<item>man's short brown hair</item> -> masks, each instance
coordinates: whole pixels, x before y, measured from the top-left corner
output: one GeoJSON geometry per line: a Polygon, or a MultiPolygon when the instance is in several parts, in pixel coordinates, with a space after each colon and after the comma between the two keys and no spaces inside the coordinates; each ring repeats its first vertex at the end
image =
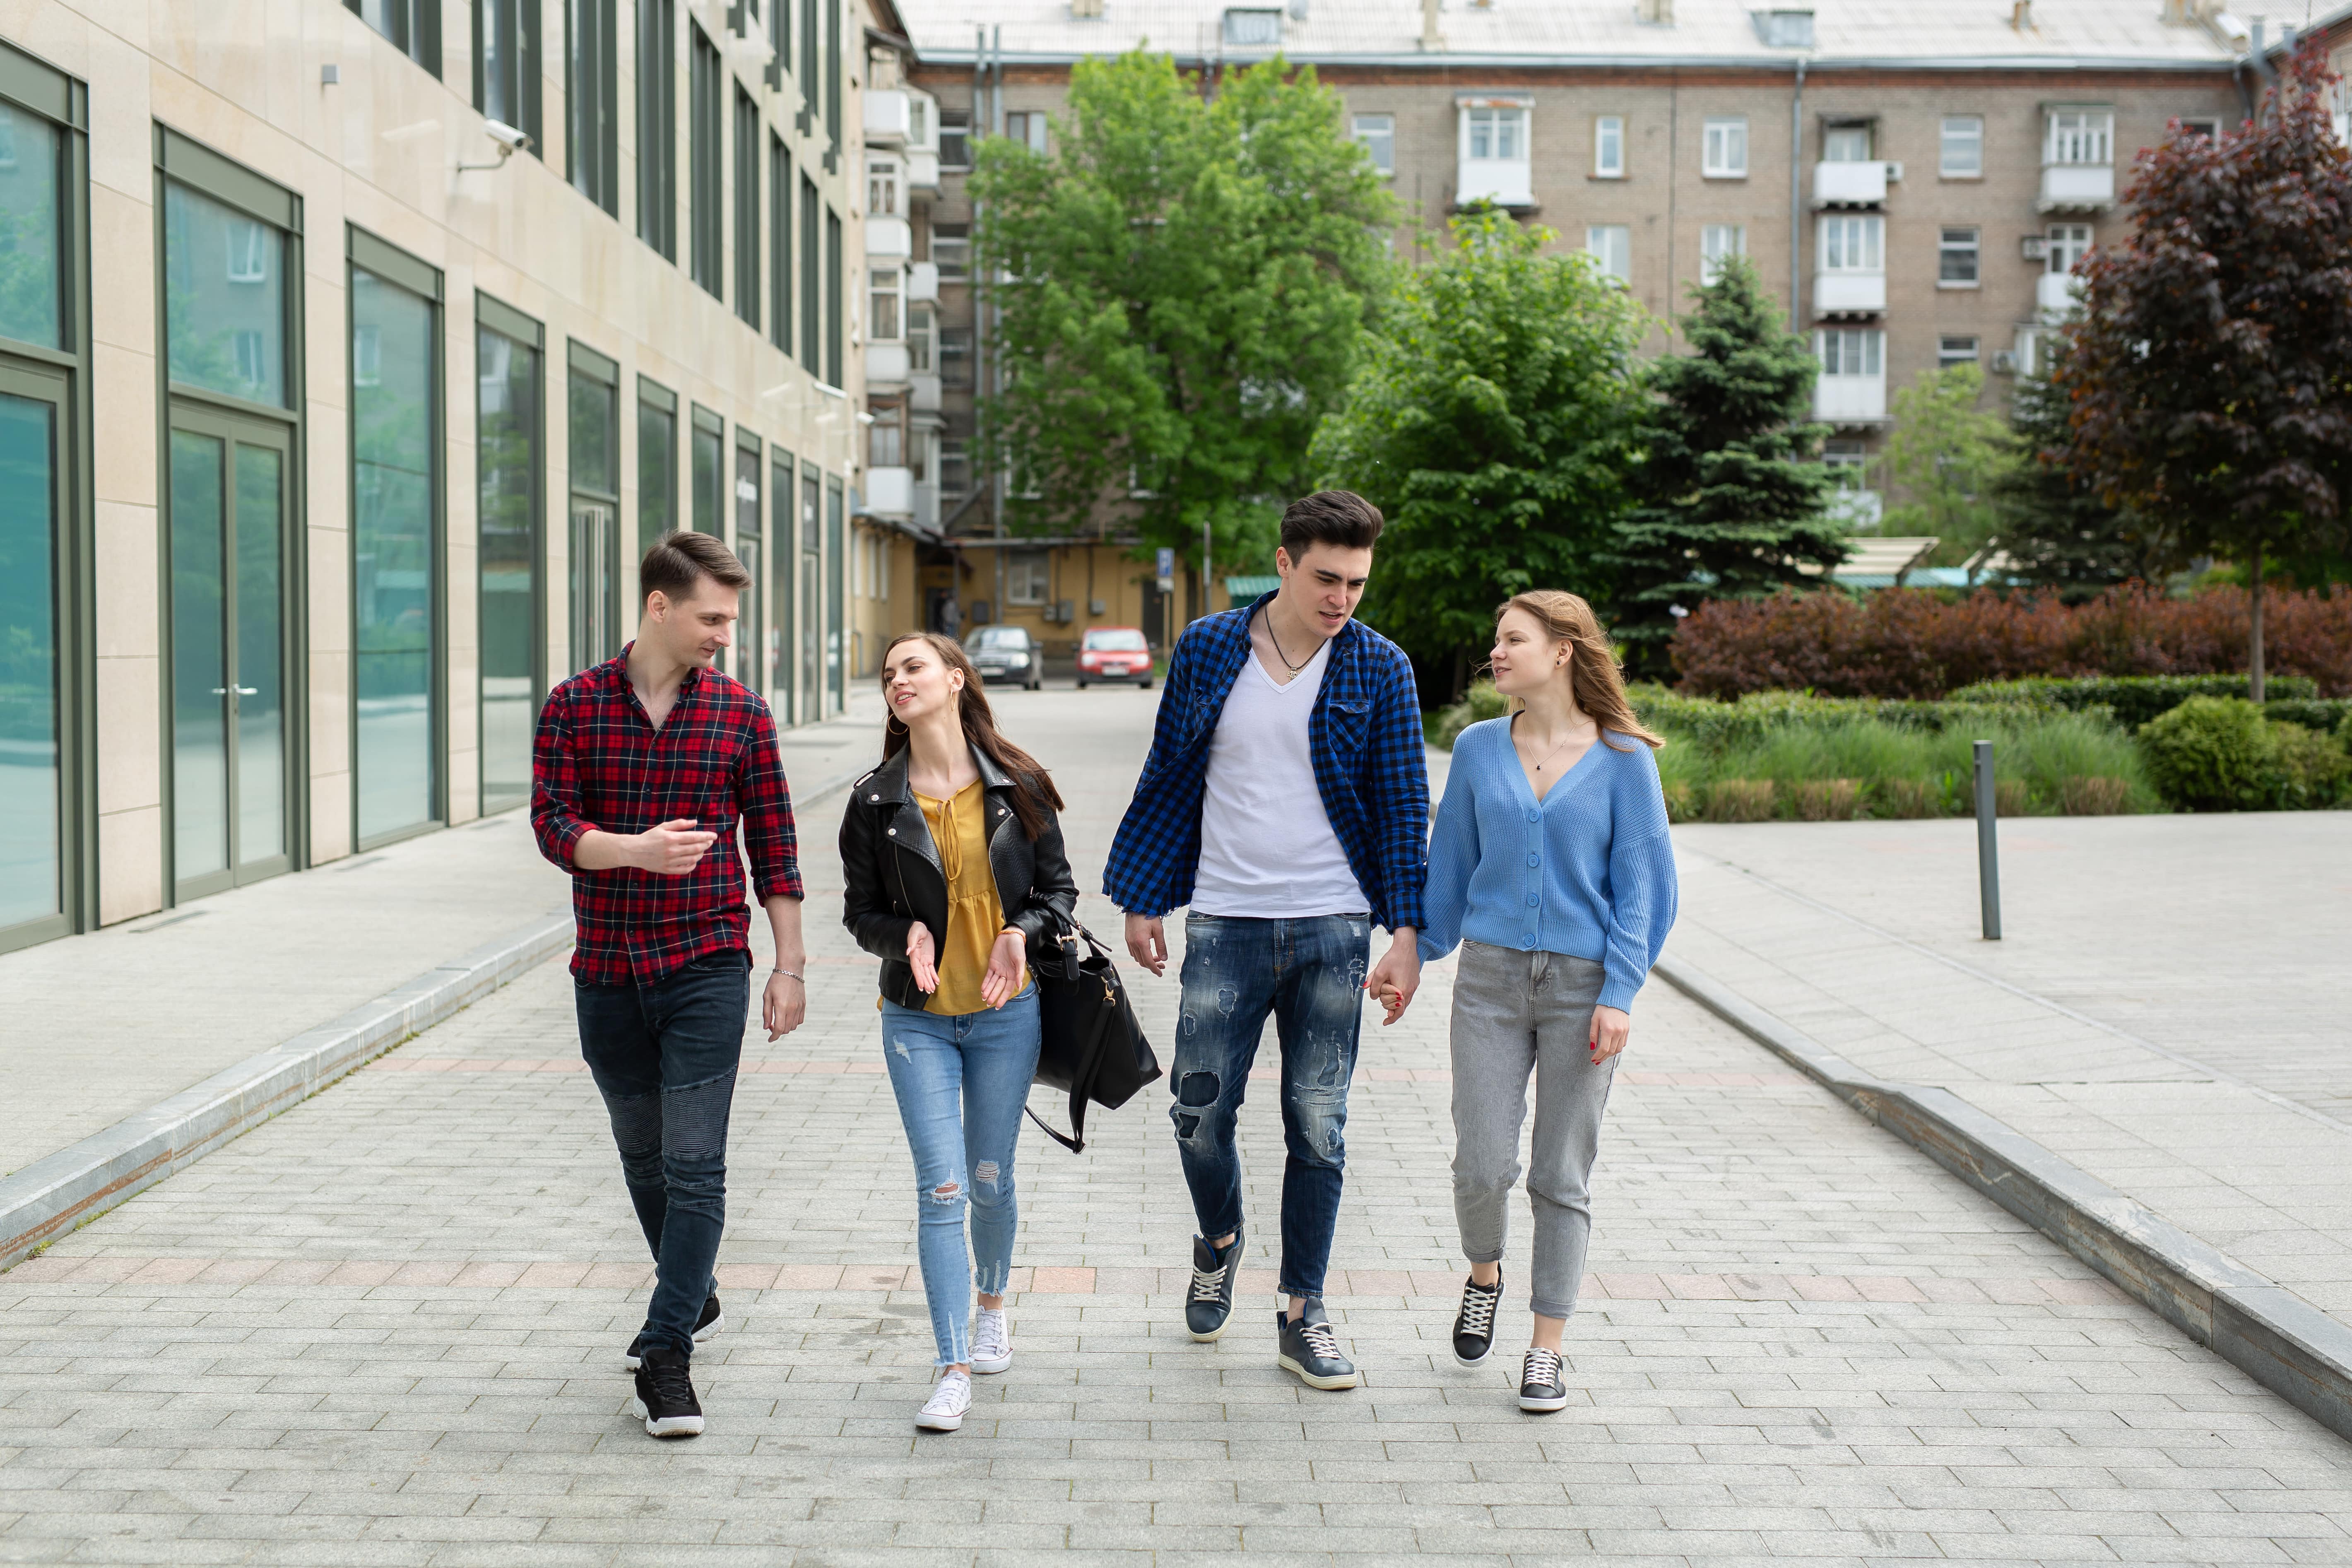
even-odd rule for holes
{"type": "Polygon", "coordinates": [[[716,536],[688,531],[675,531],[662,536],[647,550],[639,566],[641,605],[654,591],[661,591],[672,604],[694,597],[698,579],[706,577],[723,586],[741,590],[751,585],[753,579],[736,555],[716,536]]]}
{"type": "Polygon", "coordinates": [[[1322,489],[1293,501],[1282,514],[1278,542],[1295,564],[1315,542],[1348,549],[1368,549],[1373,547],[1385,523],[1381,510],[1361,496],[1344,489],[1322,489]]]}

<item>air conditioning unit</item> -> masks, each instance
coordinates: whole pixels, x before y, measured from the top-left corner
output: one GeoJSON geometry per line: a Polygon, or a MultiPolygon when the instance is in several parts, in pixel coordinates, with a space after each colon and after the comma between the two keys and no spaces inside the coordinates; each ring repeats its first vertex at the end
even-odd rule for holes
{"type": "Polygon", "coordinates": [[[1904,163],[1899,161],[1886,161],[1885,165],[1885,177],[1891,183],[1900,183],[1904,177],[1904,163]]]}
{"type": "Polygon", "coordinates": [[[2015,353],[2011,351],[1996,351],[1991,356],[1991,369],[1995,374],[2015,374],[2016,365],[2015,353]]]}
{"type": "Polygon", "coordinates": [[[1067,625],[1075,621],[1075,600],[1064,599],[1055,602],[1049,605],[1049,619],[1055,624],[1067,625]]]}

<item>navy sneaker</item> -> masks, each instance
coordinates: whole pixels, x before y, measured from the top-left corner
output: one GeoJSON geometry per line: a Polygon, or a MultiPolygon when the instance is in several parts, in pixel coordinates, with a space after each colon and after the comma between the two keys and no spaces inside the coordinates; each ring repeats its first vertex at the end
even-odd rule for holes
{"type": "Polygon", "coordinates": [[[1222,1249],[1212,1247],[1204,1237],[1196,1236],[1193,1250],[1192,1277],[1185,1309],[1188,1331],[1194,1342],[1214,1342],[1224,1331],[1233,1307],[1234,1283],[1245,1237],[1238,1227],[1231,1242],[1222,1249]]]}
{"type": "Polygon", "coordinates": [[[1517,1403],[1522,1410],[1538,1413],[1557,1412],[1567,1405],[1569,1397],[1565,1385],[1562,1358],[1559,1352],[1539,1347],[1532,1347],[1526,1353],[1517,1403]]]}
{"type": "MultiPolygon", "coordinates": [[[[707,1342],[720,1331],[724,1323],[723,1310],[714,1291],[707,1298],[692,1333],[692,1340],[698,1343],[707,1342]]],[[[624,1354],[625,1369],[633,1372],[639,1369],[647,1342],[647,1335],[642,1330],[624,1354]]]]}
{"type": "Polygon", "coordinates": [[[1452,1332],[1453,1349],[1457,1364],[1469,1368],[1483,1363],[1492,1350],[1495,1315],[1504,1294],[1504,1283],[1499,1276],[1492,1286],[1480,1285],[1474,1279],[1465,1281],[1461,1305],[1452,1332]]]}
{"type": "Polygon", "coordinates": [[[1354,1365],[1341,1354],[1320,1299],[1306,1300],[1300,1318],[1293,1321],[1285,1311],[1277,1309],[1278,1343],[1277,1364],[1310,1386],[1320,1390],[1344,1390],[1358,1387],[1361,1377],[1354,1365]]]}

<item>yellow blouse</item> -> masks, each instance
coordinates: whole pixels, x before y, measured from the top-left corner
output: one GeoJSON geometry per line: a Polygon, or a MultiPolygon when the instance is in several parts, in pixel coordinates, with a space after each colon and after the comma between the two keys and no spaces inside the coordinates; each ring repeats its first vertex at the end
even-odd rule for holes
{"type": "MultiPolygon", "coordinates": [[[[986,1009],[981,989],[995,940],[1006,927],[988,855],[985,796],[982,781],[976,780],[946,801],[917,793],[916,798],[925,816],[948,883],[949,913],[943,950],[938,954],[939,987],[926,1002],[927,1012],[955,1016],[986,1009]]],[[[1014,994],[1027,985],[1025,964],[1014,994]]]]}

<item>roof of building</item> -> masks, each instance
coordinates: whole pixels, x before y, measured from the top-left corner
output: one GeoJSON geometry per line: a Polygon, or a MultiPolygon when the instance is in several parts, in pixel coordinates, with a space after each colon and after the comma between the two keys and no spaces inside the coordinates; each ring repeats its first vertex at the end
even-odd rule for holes
{"type": "Polygon", "coordinates": [[[1423,50],[1420,0],[1103,0],[1100,16],[1074,16],[1070,0],[898,0],[921,57],[940,63],[973,58],[976,30],[985,27],[1009,63],[1062,61],[1146,47],[1187,59],[1251,60],[1275,52],[1228,44],[1223,20],[1228,9],[1274,12],[1284,55],[1301,62],[1480,66],[1728,64],[1788,66],[1801,58],[1820,66],[1883,64],[1948,68],[1995,67],[2074,69],[2100,66],[2210,68],[2227,65],[2242,51],[2204,25],[2166,23],[2160,0],[2032,0],[2029,26],[2013,27],[2008,0],[1672,0],[1673,25],[1643,24],[1633,0],[1441,0],[1442,51],[1423,50]],[[1761,18],[1775,11],[1807,11],[1811,17],[1811,47],[1769,46],[1761,18]]]}

